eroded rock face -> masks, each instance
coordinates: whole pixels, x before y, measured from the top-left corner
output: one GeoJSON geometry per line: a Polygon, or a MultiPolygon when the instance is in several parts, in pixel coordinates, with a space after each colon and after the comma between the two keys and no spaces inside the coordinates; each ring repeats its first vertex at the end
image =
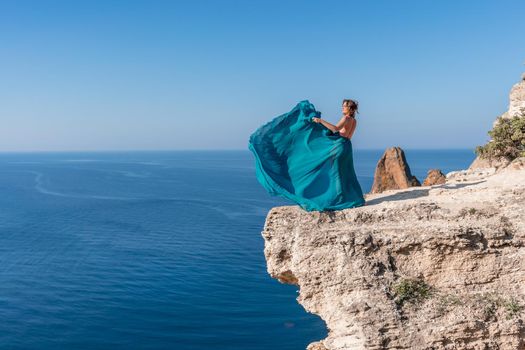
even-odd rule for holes
{"type": "Polygon", "coordinates": [[[380,193],[387,190],[396,189],[403,189],[414,186],[420,186],[420,182],[411,173],[403,151],[400,147],[394,147],[387,149],[378,162],[374,176],[374,182],[370,193],[380,193]]]}
{"type": "MultiPolygon", "coordinates": [[[[525,114],[525,83],[524,74],[521,81],[513,86],[509,95],[509,106],[507,111],[500,116],[505,119],[510,119],[516,116],[520,116],[525,114]]],[[[469,167],[469,169],[497,168],[495,170],[500,170],[507,166],[510,162],[510,161],[504,158],[498,159],[483,159],[478,156],[469,167]]],[[[498,124],[498,117],[493,123],[493,128],[498,124]]]]}
{"type": "Polygon", "coordinates": [[[446,181],[446,176],[438,169],[430,169],[427,174],[427,176],[423,182],[423,186],[431,186],[440,184],[444,184],[446,181]]]}
{"type": "Polygon", "coordinates": [[[469,167],[469,169],[482,169],[493,168],[496,170],[502,169],[506,167],[511,162],[506,158],[492,158],[490,159],[482,158],[478,156],[469,167]]]}
{"type": "Polygon", "coordinates": [[[433,188],[412,188],[367,196],[367,206],[332,212],[305,212],[297,206],[276,207],[269,212],[262,234],[265,240],[265,254],[269,274],[285,283],[297,284],[300,288],[298,300],[307,311],[318,315],[326,322],[329,332],[326,339],[311,344],[310,349],[334,350],[357,349],[525,349],[525,170],[521,161],[516,161],[515,166],[496,173],[455,172],[447,175],[447,184],[433,188]],[[429,287],[429,295],[421,299],[410,299],[401,298],[398,286],[415,278],[429,287]]]}
{"type": "Polygon", "coordinates": [[[507,112],[502,115],[503,118],[507,118],[509,119],[515,116],[521,116],[524,111],[525,113],[525,81],[523,78],[522,81],[514,85],[511,90],[509,96],[509,107],[507,112]]]}
{"type": "Polygon", "coordinates": [[[515,159],[507,166],[506,170],[508,171],[521,170],[525,170],[525,157],[520,157],[515,159]]]}

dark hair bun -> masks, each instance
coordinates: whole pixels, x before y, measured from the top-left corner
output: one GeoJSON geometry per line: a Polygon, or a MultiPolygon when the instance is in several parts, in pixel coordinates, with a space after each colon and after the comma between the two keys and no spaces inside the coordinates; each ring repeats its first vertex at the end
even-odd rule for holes
{"type": "Polygon", "coordinates": [[[350,99],[344,99],[343,101],[343,105],[348,105],[353,112],[354,110],[354,113],[352,114],[358,113],[358,102],[354,100],[350,99]]]}

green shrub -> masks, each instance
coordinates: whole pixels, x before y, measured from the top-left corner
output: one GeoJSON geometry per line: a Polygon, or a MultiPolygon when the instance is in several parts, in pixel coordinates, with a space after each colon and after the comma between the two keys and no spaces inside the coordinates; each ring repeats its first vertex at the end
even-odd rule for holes
{"type": "Polygon", "coordinates": [[[454,307],[463,305],[464,303],[462,299],[457,295],[453,294],[446,293],[444,294],[439,294],[439,296],[437,299],[436,311],[439,315],[443,315],[447,310],[449,308],[453,309],[454,307]]]}
{"type": "Polygon", "coordinates": [[[504,302],[504,305],[507,312],[507,317],[508,319],[512,318],[518,314],[519,313],[520,313],[523,308],[523,304],[522,306],[518,301],[514,299],[511,299],[504,302]]]}
{"type": "Polygon", "coordinates": [[[506,297],[502,296],[497,292],[491,292],[489,293],[476,295],[473,299],[478,301],[484,313],[485,317],[490,318],[494,317],[498,308],[502,307],[506,310],[507,319],[510,319],[520,314],[524,308],[524,305],[519,302],[517,298],[511,297],[506,297]]]}
{"type": "Polygon", "coordinates": [[[395,301],[397,305],[402,305],[406,302],[412,302],[414,303],[419,302],[426,298],[430,296],[431,292],[431,287],[422,280],[418,279],[403,279],[397,283],[393,287],[393,291],[395,295],[395,301]]]}
{"type": "Polygon", "coordinates": [[[496,126],[492,130],[488,132],[492,139],[486,145],[476,147],[475,153],[482,158],[488,159],[495,158],[507,158],[508,160],[512,160],[518,157],[525,157],[525,112],[520,116],[516,116],[510,119],[498,118],[496,126]]]}

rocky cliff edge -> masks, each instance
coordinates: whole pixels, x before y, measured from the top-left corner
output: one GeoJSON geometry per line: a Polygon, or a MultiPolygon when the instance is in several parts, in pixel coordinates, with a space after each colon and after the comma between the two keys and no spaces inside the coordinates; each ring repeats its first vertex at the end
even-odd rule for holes
{"type": "Polygon", "coordinates": [[[525,159],[519,158],[506,168],[497,172],[493,169],[461,171],[449,173],[445,184],[428,187],[418,187],[367,196],[367,206],[332,212],[307,212],[296,206],[275,207],[268,213],[263,232],[268,272],[280,282],[299,285],[298,301],[307,311],[320,316],[326,323],[329,332],[326,338],[310,345],[308,349],[525,349],[525,159]]]}

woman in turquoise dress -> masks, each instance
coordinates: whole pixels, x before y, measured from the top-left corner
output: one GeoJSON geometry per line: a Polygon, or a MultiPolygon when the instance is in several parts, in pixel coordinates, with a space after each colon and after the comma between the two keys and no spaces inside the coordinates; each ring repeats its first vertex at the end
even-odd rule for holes
{"type": "Polygon", "coordinates": [[[328,211],[363,206],[365,202],[362,191],[354,170],[351,138],[356,128],[355,115],[358,109],[357,101],[346,99],[342,104],[343,115],[335,126],[321,118],[321,115],[309,101],[301,101],[289,112],[277,117],[268,123],[260,127],[250,136],[249,147],[255,157],[257,179],[270,194],[283,197],[293,201],[308,211],[328,211]]]}

